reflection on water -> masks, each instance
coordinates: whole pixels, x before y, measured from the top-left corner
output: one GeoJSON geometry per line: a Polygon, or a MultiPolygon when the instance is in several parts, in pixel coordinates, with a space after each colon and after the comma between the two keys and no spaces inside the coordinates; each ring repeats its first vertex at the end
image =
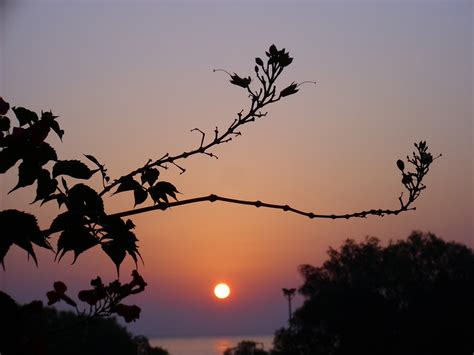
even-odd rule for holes
{"type": "Polygon", "coordinates": [[[251,340],[263,344],[265,350],[269,350],[272,347],[273,335],[243,335],[241,336],[225,336],[203,337],[180,337],[154,338],[150,339],[150,344],[154,346],[160,346],[169,351],[171,355],[222,355],[224,351],[228,348],[236,346],[239,341],[246,340],[251,340]]]}

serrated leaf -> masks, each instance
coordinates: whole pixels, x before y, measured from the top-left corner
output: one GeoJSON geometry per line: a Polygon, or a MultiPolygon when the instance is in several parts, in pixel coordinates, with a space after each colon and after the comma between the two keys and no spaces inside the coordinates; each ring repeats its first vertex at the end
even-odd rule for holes
{"type": "Polygon", "coordinates": [[[51,234],[52,233],[68,229],[72,229],[79,228],[87,222],[85,218],[82,214],[70,211],[66,211],[66,212],[59,214],[52,222],[49,229],[51,234]]]}
{"type": "Polygon", "coordinates": [[[31,124],[38,121],[38,117],[36,113],[32,111],[22,107],[13,107],[12,109],[14,112],[20,124],[20,126],[25,126],[23,125],[31,124]]]}
{"type": "Polygon", "coordinates": [[[119,180],[120,184],[115,192],[115,194],[121,192],[134,190],[138,188],[141,188],[141,185],[131,177],[129,175],[128,177],[122,178],[119,180]]]}
{"type": "Polygon", "coordinates": [[[76,160],[66,160],[62,161],[58,161],[53,167],[53,177],[56,177],[60,175],[65,175],[80,179],[88,179],[98,170],[92,171],[85,164],[80,161],[76,160]]]}
{"type": "Polygon", "coordinates": [[[134,228],[134,224],[129,220],[125,223],[120,217],[108,217],[102,225],[106,234],[102,239],[102,247],[116,265],[118,274],[120,265],[127,253],[131,256],[136,265],[137,262],[137,255],[141,258],[137,245],[136,246],[137,239],[134,233],[129,230],[134,228]]]}
{"type": "Polygon", "coordinates": [[[47,197],[42,200],[41,205],[41,206],[46,203],[55,199],[58,204],[58,208],[60,208],[66,201],[66,197],[64,194],[60,193],[58,194],[54,194],[47,197]]]}
{"type": "Polygon", "coordinates": [[[159,170],[155,168],[148,168],[141,174],[141,178],[142,184],[147,183],[151,186],[155,183],[159,176],[159,170]]]}
{"type": "Polygon", "coordinates": [[[176,196],[177,195],[175,194],[180,192],[170,183],[169,182],[161,181],[149,189],[150,196],[151,196],[155,203],[159,203],[161,201],[168,203],[168,195],[176,200],[177,200],[176,196]]]}
{"type": "Polygon", "coordinates": [[[39,173],[41,172],[41,168],[39,166],[28,161],[23,161],[19,166],[18,171],[18,175],[19,179],[17,185],[11,190],[8,193],[12,192],[19,188],[28,186],[34,183],[37,178],[39,173]]]}
{"type": "Polygon", "coordinates": [[[148,196],[147,193],[141,185],[131,177],[127,177],[120,179],[120,184],[114,194],[126,191],[134,191],[135,206],[144,202],[148,196]]]}
{"type": "Polygon", "coordinates": [[[40,144],[36,145],[25,155],[24,159],[36,162],[38,165],[42,166],[51,161],[57,161],[57,155],[55,149],[45,142],[41,142],[40,144]]]}
{"type": "Polygon", "coordinates": [[[48,112],[42,112],[41,121],[47,124],[49,128],[50,128],[57,134],[61,141],[64,134],[64,131],[60,128],[59,124],[55,119],[59,116],[54,116],[51,111],[46,111],[48,112]]]}
{"type": "Polygon", "coordinates": [[[53,131],[57,134],[61,141],[64,134],[64,130],[60,129],[59,123],[56,121],[54,120],[50,122],[50,126],[53,131]]]}
{"type": "Polygon", "coordinates": [[[58,182],[54,179],[51,179],[49,171],[42,169],[38,175],[37,182],[36,197],[33,203],[47,198],[56,191],[57,186],[58,182]]]}
{"type": "Polygon", "coordinates": [[[38,144],[44,141],[48,135],[50,130],[50,126],[49,125],[46,121],[42,120],[39,121],[33,124],[29,130],[30,134],[30,142],[33,144],[38,144]]]}
{"type": "Polygon", "coordinates": [[[3,174],[16,164],[21,157],[18,152],[17,150],[8,147],[0,151],[0,173],[3,174]]]}
{"type": "Polygon", "coordinates": [[[88,186],[83,184],[76,184],[68,191],[66,204],[68,208],[68,210],[76,213],[83,214],[89,217],[94,221],[103,216],[104,214],[104,206],[102,198],[98,194],[97,192],[88,186]]]}
{"type": "Polygon", "coordinates": [[[3,265],[4,258],[11,244],[15,244],[27,251],[28,254],[31,255],[36,264],[37,264],[36,256],[32,244],[33,243],[44,248],[51,249],[46,237],[39,228],[35,216],[16,210],[5,210],[0,212],[0,224],[4,232],[2,234],[0,241],[0,261],[3,265]]]}
{"type": "Polygon", "coordinates": [[[69,251],[73,251],[74,254],[73,265],[76,261],[78,256],[82,253],[91,248],[95,246],[99,243],[98,239],[83,225],[72,228],[69,228],[63,231],[60,236],[58,240],[57,248],[57,252],[56,256],[60,255],[58,261],[60,261],[65,254],[69,251]]]}

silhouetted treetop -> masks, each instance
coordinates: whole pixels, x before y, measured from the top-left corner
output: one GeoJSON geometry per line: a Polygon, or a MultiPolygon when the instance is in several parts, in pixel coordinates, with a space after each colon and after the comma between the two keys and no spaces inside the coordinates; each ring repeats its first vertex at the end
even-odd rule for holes
{"type": "Polygon", "coordinates": [[[474,252],[466,246],[453,242],[446,242],[432,234],[414,232],[405,240],[392,242],[386,247],[381,246],[379,239],[371,237],[360,243],[348,239],[339,249],[330,248],[328,252],[329,258],[321,267],[302,265],[299,270],[305,281],[299,290],[305,299],[304,303],[294,314],[292,321],[292,330],[282,328],[276,335],[275,344],[276,354],[354,354],[462,354],[471,352],[474,347],[473,331],[474,307],[474,252]]]}

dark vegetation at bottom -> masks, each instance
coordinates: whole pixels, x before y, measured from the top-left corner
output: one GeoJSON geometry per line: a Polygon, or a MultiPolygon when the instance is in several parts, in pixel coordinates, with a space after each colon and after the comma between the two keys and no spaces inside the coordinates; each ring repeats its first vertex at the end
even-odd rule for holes
{"type": "Polygon", "coordinates": [[[161,348],[150,346],[147,338],[143,336],[134,336],[118,323],[114,317],[101,318],[80,317],[75,313],[68,311],[61,311],[48,307],[43,307],[38,303],[32,303],[22,306],[17,305],[13,299],[6,294],[0,291],[0,308],[2,312],[1,317],[3,326],[0,337],[0,354],[5,355],[24,355],[33,354],[56,355],[110,355],[169,355],[167,351],[161,348]]]}

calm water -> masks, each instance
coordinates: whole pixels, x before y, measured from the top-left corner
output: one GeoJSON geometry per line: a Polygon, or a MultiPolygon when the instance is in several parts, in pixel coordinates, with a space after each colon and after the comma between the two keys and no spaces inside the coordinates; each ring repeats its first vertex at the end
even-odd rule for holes
{"type": "Polygon", "coordinates": [[[264,349],[268,350],[272,347],[273,335],[255,335],[247,336],[225,336],[203,337],[180,337],[158,338],[154,338],[150,339],[150,344],[154,346],[160,346],[169,351],[171,355],[222,355],[225,350],[230,347],[235,347],[241,340],[251,340],[259,343],[263,343],[264,349]]]}

